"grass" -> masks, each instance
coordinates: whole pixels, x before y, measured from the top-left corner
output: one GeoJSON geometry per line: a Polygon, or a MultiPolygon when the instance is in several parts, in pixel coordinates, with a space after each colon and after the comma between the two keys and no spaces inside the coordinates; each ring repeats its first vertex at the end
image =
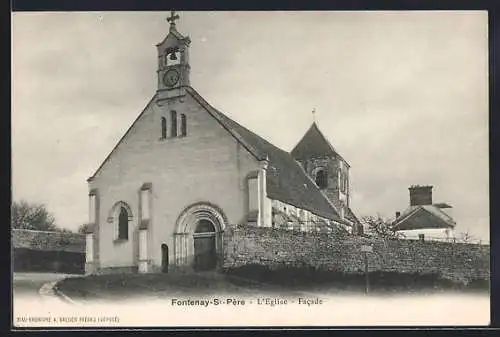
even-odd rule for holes
{"type": "MultiPolygon", "coordinates": [[[[283,287],[300,291],[316,290],[364,292],[366,284],[366,277],[364,273],[348,274],[338,272],[324,271],[306,267],[285,267],[272,269],[255,264],[225,271],[229,274],[271,284],[279,285],[283,287]]],[[[370,290],[374,292],[387,293],[402,293],[448,291],[489,291],[490,284],[488,280],[473,280],[466,285],[442,278],[437,274],[427,274],[392,272],[371,272],[368,276],[370,290]]]]}
{"type": "Polygon", "coordinates": [[[83,277],[74,277],[66,279],[58,283],[58,289],[70,297],[76,299],[121,299],[133,296],[141,296],[170,297],[174,295],[187,295],[236,294],[240,295],[262,293],[277,293],[282,292],[279,287],[271,286],[233,276],[213,272],[215,273],[175,273],[163,274],[159,273],[149,274],[124,274],[94,275],[83,277]]]}
{"type": "MultiPolygon", "coordinates": [[[[274,270],[258,265],[247,265],[240,268],[227,270],[223,273],[208,272],[203,273],[135,274],[123,274],[95,275],[83,277],[74,277],[63,280],[58,285],[59,289],[67,295],[75,299],[124,299],[133,296],[152,296],[158,298],[164,298],[179,295],[218,295],[227,294],[244,296],[249,295],[265,295],[286,296],[303,292],[313,292],[325,294],[348,293],[363,293],[365,289],[365,276],[361,274],[345,274],[321,271],[310,268],[286,267],[274,270]]],[[[388,272],[369,273],[370,292],[382,294],[415,293],[425,293],[457,291],[489,292],[489,280],[474,280],[467,285],[455,283],[449,280],[442,279],[436,274],[419,274],[388,272]]]]}

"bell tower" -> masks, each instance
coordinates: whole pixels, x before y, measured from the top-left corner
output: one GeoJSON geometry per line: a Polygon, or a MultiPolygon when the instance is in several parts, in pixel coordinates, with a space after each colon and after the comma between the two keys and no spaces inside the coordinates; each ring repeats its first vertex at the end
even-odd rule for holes
{"type": "Polygon", "coordinates": [[[158,61],[157,78],[158,76],[157,93],[157,101],[159,102],[176,97],[180,97],[185,95],[185,87],[190,85],[189,78],[190,65],[189,64],[189,50],[190,38],[184,36],[177,31],[175,22],[180,17],[172,10],[167,20],[170,25],[168,34],[162,42],[157,45],[158,61]]]}
{"type": "Polygon", "coordinates": [[[291,152],[291,154],[316,184],[321,191],[339,211],[341,218],[346,214],[349,207],[350,200],[349,181],[349,172],[350,166],[334,148],[319,129],[315,121],[307,132],[291,152]]]}

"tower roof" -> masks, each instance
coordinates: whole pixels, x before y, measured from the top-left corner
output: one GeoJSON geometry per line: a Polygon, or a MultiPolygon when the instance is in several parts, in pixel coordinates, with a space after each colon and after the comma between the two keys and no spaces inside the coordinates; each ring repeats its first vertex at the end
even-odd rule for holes
{"type": "Polygon", "coordinates": [[[340,157],[345,161],[326,138],[320,130],[315,121],[311,126],[302,138],[294,148],[291,152],[291,154],[294,158],[299,160],[304,159],[315,157],[323,157],[327,156],[340,157]]]}
{"type": "Polygon", "coordinates": [[[167,22],[169,22],[169,32],[166,37],[161,42],[156,45],[159,46],[165,43],[170,36],[172,36],[179,41],[181,41],[187,44],[191,42],[189,37],[183,35],[177,30],[175,20],[179,20],[179,15],[176,14],[175,11],[171,11],[170,17],[167,17],[167,22]]]}

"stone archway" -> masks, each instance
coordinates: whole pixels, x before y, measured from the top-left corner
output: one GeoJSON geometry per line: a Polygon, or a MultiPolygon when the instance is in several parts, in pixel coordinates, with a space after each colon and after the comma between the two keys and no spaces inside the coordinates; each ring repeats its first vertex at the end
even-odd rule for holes
{"type": "Polygon", "coordinates": [[[222,234],[227,223],[227,219],[220,208],[210,203],[198,203],[189,206],[181,213],[177,220],[174,235],[174,262],[177,267],[199,270],[213,269],[221,266],[223,257],[223,247],[222,234]]]}

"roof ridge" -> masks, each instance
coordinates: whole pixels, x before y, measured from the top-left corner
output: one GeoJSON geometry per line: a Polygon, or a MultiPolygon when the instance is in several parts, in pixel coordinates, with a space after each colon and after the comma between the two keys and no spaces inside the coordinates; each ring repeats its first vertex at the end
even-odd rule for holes
{"type": "Polygon", "coordinates": [[[440,218],[443,222],[447,223],[450,227],[454,227],[456,226],[456,222],[448,215],[442,211],[438,208],[432,205],[418,205],[414,206],[409,206],[409,208],[413,207],[415,207],[400,219],[396,219],[393,223],[393,224],[392,228],[395,229],[402,223],[407,220],[417,212],[421,210],[435,217],[440,218]],[[427,206],[428,206],[441,214],[445,215],[445,219],[441,218],[436,214],[429,210],[427,206]]]}
{"type": "Polygon", "coordinates": [[[293,152],[297,147],[303,140],[305,137],[310,131],[316,123],[314,121],[312,125],[311,123],[311,125],[297,142],[290,152],[293,152]]]}
{"type": "Polygon", "coordinates": [[[435,211],[441,214],[450,222],[454,224],[456,224],[456,222],[451,216],[447,214],[438,207],[435,207],[437,206],[430,204],[432,205],[421,205],[423,206],[425,210],[429,212],[429,210],[424,206],[427,206],[434,210],[435,211]]]}
{"type": "Polygon", "coordinates": [[[339,157],[344,161],[349,168],[350,165],[345,159],[337,150],[330,141],[324,134],[320,129],[317,123],[313,122],[311,125],[292,149],[290,152],[295,156],[304,156],[304,152],[309,154],[310,156],[321,155],[334,155],[339,157]],[[321,153],[314,153],[314,150],[311,154],[311,149],[308,150],[304,149],[312,146],[314,146],[315,149],[321,153]]]}
{"type": "MultiPolygon", "coordinates": [[[[456,223],[455,221],[446,215],[446,218],[444,219],[440,219],[442,220],[450,225],[450,227],[455,227],[456,223]]],[[[439,217],[427,208],[426,207],[422,207],[423,210],[428,213],[434,216],[435,216],[439,217]]],[[[439,211],[439,209],[434,207],[434,209],[439,211]]],[[[421,205],[424,206],[432,206],[430,205],[421,205]]],[[[439,212],[442,214],[443,214],[443,212],[439,212]]]]}
{"type": "Polygon", "coordinates": [[[325,141],[327,144],[331,149],[334,152],[340,156],[340,155],[336,149],[333,146],[329,140],[323,133],[319,127],[316,123],[317,122],[313,122],[312,128],[313,127],[315,127],[321,136],[325,141]]]}
{"type": "Polygon", "coordinates": [[[257,133],[256,132],[249,129],[240,123],[231,118],[224,113],[210,105],[193,87],[189,86],[188,88],[199,96],[206,104],[211,106],[211,108],[218,112],[220,114],[225,118],[236,124],[243,129],[251,133],[260,138],[267,143],[277,149],[284,152],[288,153],[290,153],[285,150],[272,143],[268,140],[261,136],[257,133]]]}
{"type": "Polygon", "coordinates": [[[397,227],[400,223],[407,219],[412,215],[418,210],[422,207],[419,207],[409,206],[409,208],[414,207],[413,209],[409,211],[409,212],[399,219],[396,218],[392,226],[393,228],[397,227]]]}
{"type": "Polygon", "coordinates": [[[249,130],[230,118],[220,111],[215,108],[209,103],[191,86],[187,86],[186,91],[206,109],[223,127],[245,147],[246,147],[249,152],[257,158],[255,159],[261,160],[265,159],[265,154],[264,156],[254,147],[250,144],[240,135],[228,125],[223,119],[229,120],[230,121],[245,129],[249,132],[251,132],[256,136],[265,140],[260,136],[249,130]]]}
{"type": "Polygon", "coordinates": [[[283,152],[289,154],[289,152],[285,150],[270,142],[270,141],[256,133],[256,132],[249,129],[243,125],[232,119],[226,115],[221,112],[220,113],[224,115],[224,117],[230,120],[235,123],[240,127],[253,134],[258,137],[272,147],[273,147],[278,150],[283,152]]]}

